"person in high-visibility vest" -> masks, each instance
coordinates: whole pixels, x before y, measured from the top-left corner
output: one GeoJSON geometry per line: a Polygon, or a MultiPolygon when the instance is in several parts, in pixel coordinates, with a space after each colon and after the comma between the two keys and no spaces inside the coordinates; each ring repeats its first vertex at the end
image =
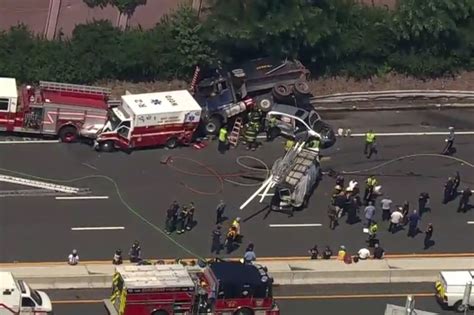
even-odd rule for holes
{"type": "Polygon", "coordinates": [[[278,133],[277,128],[277,121],[275,117],[271,117],[267,120],[266,121],[266,138],[268,142],[270,142],[274,140],[274,139],[278,133]]]}
{"type": "Polygon", "coordinates": [[[257,137],[257,128],[256,124],[250,123],[247,127],[244,132],[244,138],[247,144],[247,150],[250,150],[255,151],[257,146],[257,141],[256,143],[257,137]]]}
{"type": "Polygon", "coordinates": [[[240,229],[240,224],[241,218],[239,217],[237,217],[231,224],[232,227],[234,227],[237,234],[238,235],[240,235],[241,230],[240,229]]]}
{"type": "Polygon", "coordinates": [[[288,139],[285,143],[285,147],[284,147],[286,152],[287,152],[293,148],[295,144],[295,141],[291,139],[288,139]]]}
{"type": "Polygon", "coordinates": [[[364,195],[364,201],[367,203],[372,199],[375,187],[378,183],[376,179],[373,175],[371,175],[367,178],[366,183],[366,185],[364,195]]]}
{"type": "Polygon", "coordinates": [[[375,146],[376,136],[372,129],[371,129],[365,134],[366,138],[365,142],[364,153],[369,160],[372,155],[373,153],[377,153],[376,147],[375,146]]]}
{"type": "Polygon", "coordinates": [[[224,154],[228,147],[228,133],[227,128],[223,127],[221,129],[220,127],[218,139],[219,141],[218,147],[218,151],[222,154],[224,154]]]}
{"type": "Polygon", "coordinates": [[[307,148],[315,151],[319,151],[320,143],[319,139],[318,139],[314,137],[312,138],[310,138],[309,141],[307,141],[305,145],[306,147],[307,148]]]}

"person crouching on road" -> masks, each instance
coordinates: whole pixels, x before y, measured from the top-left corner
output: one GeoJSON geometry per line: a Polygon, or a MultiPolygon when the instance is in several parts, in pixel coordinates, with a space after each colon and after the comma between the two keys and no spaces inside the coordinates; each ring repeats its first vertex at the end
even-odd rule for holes
{"type": "Polygon", "coordinates": [[[218,151],[222,154],[223,154],[227,151],[228,147],[228,132],[226,128],[224,127],[222,127],[221,129],[220,127],[218,139],[219,140],[218,147],[218,151]]]}
{"type": "Polygon", "coordinates": [[[135,241],[132,246],[129,252],[129,259],[131,263],[137,263],[141,261],[141,249],[140,245],[138,241],[135,241]]]}
{"type": "Polygon", "coordinates": [[[358,254],[357,255],[360,260],[367,260],[370,256],[370,251],[366,248],[361,248],[358,252],[358,254]]]}
{"type": "Polygon", "coordinates": [[[114,254],[112,263],[115,265],[121,265],[123,262],[122,252],[121,249],[117,249],[114,254]]]}
{"type": "Polygon", "coordinates": [[[68,257],[68,264],[71,265],[77,265],[79,262],[79,257],[78,253],[76,249],[73,249],[71,254],[68,257]]]}
{"type": "Polygon", "coordinates": [[[318,249],[317,245],[316,245],[307,252],[310,254],[310,258],[311,260],[315,260],[318,259],[319,252],[318,249]]]}

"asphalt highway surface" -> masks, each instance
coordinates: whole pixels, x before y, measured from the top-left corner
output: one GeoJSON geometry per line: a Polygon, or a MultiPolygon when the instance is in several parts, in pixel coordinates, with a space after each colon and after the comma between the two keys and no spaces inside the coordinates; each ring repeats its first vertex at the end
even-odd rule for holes
{"type": "MultiPolygon", "coordinates": [[[[433,312],[440,314],[456,314],[451,310],[442,308],[432,295],[433,283],[421,283],[417,284],[399,283],[401,284],[348,285],[300,286],[278,287],[274,288],[274,295],[280,307],[282,315],[293,314],[309,315],[314,314],[346,314],[363,315],[367,314],[382,315],[387,304],[393,304],[404,307],[407,294],[415,296],[415,309],[433,312]]],[[[80,315],[78,314],[101,315],[106,313],[101,300],[109,297],[111,290],[56,290],[47,292],[53,301],[55,314],[80,315]]]]}
{"type": "MultiPolygon", "coordinates": [[[[270,167],[275,159],[283,154],[282,140],[278,139],[271,143],[265,143],[256,152],[248,152],[242,145],[221,156],[217,151],[215,141],[201,151],[191,148],[138,150],[128,154],[122,152],[100,153],[83,144],[41,143],[0,143],[0,174],[24,177],[30,175],[61,184],[92,189],[89,199],[60,199],[65,196],[31,196],[27,193],[14,197],[1,197],[1,191],[34,189],[30,187],[0,183],[0,262],[60,261],[65,259],[73,248],[78,249],[81,260],[96,260],[111,259],[116,248],[122,248],[126,253],[134,240],[140,240],[145,258],[210,257],[211,233],[215,223],[215,208],[221,198],[226,202],[225,216],[229,218],[242,217],[243,247],[250,242],[255,243],[256,256],[305,256],[310,247],[330,245],[334,251],[342,244],[352,253],[367,245],[361,222],[349,226],[343,218],[334,232],[328,228],[327,209],[335,179],[325,176],[312,196],[308,207],[290,218],[284,213],[269,212],[257,199],[241,211],[237,209],[258,188],[258,184],[266,175],[265,171],[252,172],[237,164],[237,160],[250,166],[263,168],[257,161],[240,157],[251,156],[262,160],[270,167]],[[193,201],[196,206],[195,219],[197,223],[190,232],[169,237],[163,234],[166,209],[174,199],[182,204],[193,201]],[[244,185],[237,186],[225,180],[237,181],[244,185]],[[168,158],[172,160],[166,165],[160,162],[168,158]],[[216,172],[222,176],[223,182],[215,176],[216,172]],[[280,224],[293,224],[282,228],[280,224]],[[314,224],[309,227],[300,224],[314,224]]],[[[398,205],[407,200],[416,208],[418,193],[425,191],[431,194],[431,211],[423,215],[420,229],[432,222],[434,227],[433,244],[429,249],[424,250],[422,232],[413,238],[406,237],[407,230],[392,234],[387,231],[388,223],[380,221],[381,212],[378,204],[379,237],[382,247],[389,253],[443,253],[474,252],[474,244],[471,237],[474,232],[474,210],[456,214],[458,199],[446,205],[441,204],[443,186],[447,178],[457,171],[461,173],[461,188],[468,186],[474,187],[474,170],[465,163],[440,157],[426,156],[411,157],[383,166],[387,162],[406,155],[439,153],[444,145],[444,135],[378,137],[379,154],[368,161],[363,155],[363,137],[340,138],[334,147],[323,152],[322,168],[339,171],[358,171],[352,175],[345,175],[347,182],[354,177],[362,185],[368,174],[375,174],[387,195],[398,205]]],[[[451,123],[460,131],[474,131],[473,111],[465,110],[429,111],[327,113],[323,116],[335,127],[351,128],[353,132],[364,132],[369,125],[377,132],[444,132],[451,123]]],[[[457,150],[455,157],[474,163],[474,135],[458,135],[455,144],[457,150]]],[[[241,256],[245,248],[239,248],[230,255],[241,256]]],[[[224,224],[225,230],[229,223],[228,219],[224,224]]]]}

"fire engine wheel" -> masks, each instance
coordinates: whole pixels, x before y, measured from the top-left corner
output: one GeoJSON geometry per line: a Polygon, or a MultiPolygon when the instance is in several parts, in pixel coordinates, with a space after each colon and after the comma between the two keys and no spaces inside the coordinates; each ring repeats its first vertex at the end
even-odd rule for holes
{"type": "Polygon", "coordinates": [[[247,308],[242,308],[234,312],[234,315],[254,315],[254,313],[251,309],[247,308]]]}
{"type": "Polygon", "coordinates": [[[310,88],[307,82],[302,80],[298,80],[300,81],[295,82],[294,86],[294,90],[298,95],[305,96],[310,94],[310,88]]]}
{"type": "Polygon", "coordinates": [[[169,313],[167,311],[163,310],[157,310],[153,312],[152,311],[151,315],[169,315],[169,313]]]}
{"type": "Polygon", "coordinates": [[[274,97],[280,100],[288,98],[291,95],[292,91],[290,87],[288,85],[284,84],[278,84],[276,85],[275,85],[272,91],[274,97]]]}
{"type": "Polygon", "coordinates": [[[211,117],[205,126],[205,130],[207,135],[216,135],[219,131],[222,125],[222,122],[220,118],[215,116],[213,117],[211,117]]]}
{"type": "Polygon", "coordinates": [[[110,141],[106,141],[99,143],[99,151],[104,152],[112,152],[116,149],[115,148],[114,142],[109,140],[110,141]]]}
{"type": "Polygon", "coordinates": [[[62,128],[61,128],[58,134],[59,138],[60,138],[61,142],[69,143],[76,142],[78,138],[78,133],[76,128],[72,126],[66,126],[62,128]]]}
{"type": "Polygon", "coordinates": [[[167,148],[172,149],[176,148],[178,146],[178,142],[177,138],[173,137],[168,139],[165,145],[167,148]]]}
{"type": "Polygon", "coordinates": [[[266,98],[262,98],[257,101],[257,107],[261,110],[265,112],[267,112],[271,110],[273,104],[271,99],[264,97],[266,98]]]}

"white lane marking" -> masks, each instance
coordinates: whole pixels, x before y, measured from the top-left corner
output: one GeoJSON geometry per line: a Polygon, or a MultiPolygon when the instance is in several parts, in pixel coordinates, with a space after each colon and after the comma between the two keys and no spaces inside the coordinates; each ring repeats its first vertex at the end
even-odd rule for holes
{"type": "MultiPolygon", "coordinates": [[[[269,194],[265,194],[265,198],[266,197],[274,196],[274,193],[267,193],[269,194]]],[[[264,195],[262,194],[258,194],[258,196],[262,197],[264,195]]]]}
{"type": "Polygon", "coordinates": [[[269,227],[320,227],[323,225],[321,224],[316,223],[314,224],[270,224],[269,227]]]}
{"type": "MultiPolygon", "coordinates": [[[[428,136],[432,135],[434,136],[447,135],[450,133],[448,132],[397,132],[399,133],[396,132],[392,133],[376,133],[376,136],[428,136]]],[[[460,132],[455,132],[456,135],[474,135],[474,131],[458,131],[460,132]]],[[[350,135],[353,137],[364,137],[366,133],[355,133],[350,135]]]]}
{"type": "Polygon", "coordinates": [[[474,221],[467,221],[467,224],[474,224],[474,221]]]}
{"type": "Polygon", "coordinates": [[[116,227],[74,227],[70,229],[73,231],[86,231],[103,230],[123,230],[126,228],[122,226],[118,226],[116,227]]]}
{"type": "Polygon", "coordinates": [[[99,169],[97,168],[96,167],[91,165],[87,163],[83,163],[81,164],[92,169],[97,170],[99,169]]]}
{"type": "Polygon", "coordinates": [[[109,199],[109,196],[73,196],[69,197],[59,196],[54,198],[57,200],[96,200],[109,199]]]}
{"type": "Polygon", "coordinates": [[[59,143],[59,140],[38,140],[36,141],[0,141],[0,144],[33,144],[38,143],[36,144],[47,143],[59,143]]]}

